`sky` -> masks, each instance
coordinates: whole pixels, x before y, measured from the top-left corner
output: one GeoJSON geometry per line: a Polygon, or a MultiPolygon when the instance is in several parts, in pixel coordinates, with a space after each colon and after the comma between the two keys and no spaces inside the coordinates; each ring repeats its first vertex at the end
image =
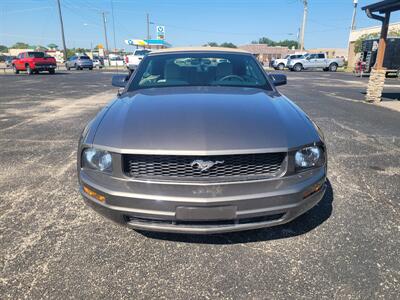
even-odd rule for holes
{"type": "MultiPolygon", "coordinates": [[[[104,45],[104,33],[101,12],[106,12],[109,47],[125,48],[129,51],[131,46],[124,45],[124,39],[146,39],[146,13],[150,13],[150,34],[154,39],[156,35],[156,25],[165,25],[166,40],[174,46],[191,46],[202,45],[208,42],[231,42],[237,45],[245,44],[264,36],[274,40],[297,39],[297,34],[302,21],[303,5],[301,0],[100,0],[60,0],[63,16],[67,48],[80,47],[89,48],[100,43],[104,45]],[[115,42],[113,29],[115,27],[115,42]]],[[[57,4],[57,0],[0,0],[0,44],[10,46],[17,42],[24,42],[34,45],[46,45],[53,43],[62,46],[57,4]]],[[[347,47],[353,9],[353,0],[308,0],[309,6],[305,37],[305,48],[347,47]]],[[[378,21],[369,19],[360,8],[378,0],[359,0],[356,22],[357,28],[381,25],[378,21]]],[[[391,22],[400,22],[400,12],[392,13],[391,22]]]]}

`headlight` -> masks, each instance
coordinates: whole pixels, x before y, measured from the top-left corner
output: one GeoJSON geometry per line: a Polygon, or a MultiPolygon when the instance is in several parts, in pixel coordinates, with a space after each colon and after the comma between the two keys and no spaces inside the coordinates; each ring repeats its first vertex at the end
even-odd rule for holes
{"type": "Polygon", "coordinates": [[[325,157],[324,152],[322,148],[317,146],[310,146],[297,151],[295,154],[295,161],[296,169],[300,169],[323,166],[325,159],[325,157]]]}
{"type": "Polygon", "coordinates": [[[96,148],[88,148],[84,150],[82,157],[83,162],[82,166],[90,168],[95,169],[106,172],[111,172],[112,170],[112,157],[111,155],[108,151],[95,149],[96,148]]]}

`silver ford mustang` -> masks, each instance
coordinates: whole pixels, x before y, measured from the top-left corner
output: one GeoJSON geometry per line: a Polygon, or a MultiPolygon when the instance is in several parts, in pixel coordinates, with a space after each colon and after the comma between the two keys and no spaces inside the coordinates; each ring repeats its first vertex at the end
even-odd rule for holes
{"type": "Polygon", "coordinates": [[[177,48],[153,52],[144,58],[134,74],[129,79],[124,75],[114,75],[113,85],[121,87],[118,97],[112,101],[86,126],[79,141],[78,158],[78,171],[80,190],[86,202],[100,214],[134,229],[149,231],[206,234],[246,230],[272,226],[289,222],[314,206],[322,199],[326,188],[327,157],[323,136],[320,130],[299,107],[277,91],[276,86],[286,84],[286,76],[277,74],[267,75],[252,54],[240,50],[217,48],[177,48]]]}

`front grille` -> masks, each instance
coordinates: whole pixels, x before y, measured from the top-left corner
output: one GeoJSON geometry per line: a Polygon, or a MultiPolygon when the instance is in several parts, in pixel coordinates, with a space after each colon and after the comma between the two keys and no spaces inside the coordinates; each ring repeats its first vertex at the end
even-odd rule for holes
{"type": "Polygon", "coordinates": [[[245,180],[257,178],[267,178],[280,175],[283,170],[283,162],[285,157],[285,153],[264,153],[260,154],[227,155],[211,156],[187,156],[165,155],[147,155],[127,154],[123,155],[123,164],[124,172],[127,176],[138,179],[181,180],[191,181],[212,179],[215,180],[245,180]],[[212,162],[217,163],[205,170],[201,170],[200,165],[205,163],[212,162]]]}

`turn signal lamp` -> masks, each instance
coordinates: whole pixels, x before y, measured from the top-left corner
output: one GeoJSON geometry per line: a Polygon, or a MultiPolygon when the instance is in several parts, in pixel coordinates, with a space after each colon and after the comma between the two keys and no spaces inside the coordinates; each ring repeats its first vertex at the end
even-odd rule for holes
{"type": "Polygon", "coordinates": [[[303,199],[304,199],[316,193],[321,190],[321,189],[323,186],[324,182],[320,182],[314,185],[309,189],[303,193],[303,199]]]}
{"type": "Polygon", "coordinates": [[[96,199],[101,202],[105,202],[105,196],[99,194],[88,187],[86,186],[84,186],[83,189],[86,194],[96,199]]]}

